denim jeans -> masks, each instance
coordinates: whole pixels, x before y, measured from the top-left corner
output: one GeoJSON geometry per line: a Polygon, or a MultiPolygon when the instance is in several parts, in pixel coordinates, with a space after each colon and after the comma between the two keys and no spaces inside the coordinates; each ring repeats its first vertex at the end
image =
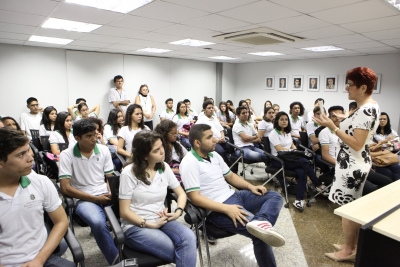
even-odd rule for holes
{"type": "MultiPolygon", "coordinates": [[[[266,162],[267,158],[267,156],[265,155],[263,150],[254,146],[245,146],[240,148],[243,149],[244,153],[244,159],[245,159],[256,162],[266,162]]],[[[236,149],[235,154],[238,158],[240,155],[240,151],[236,149]]]]}
{"type": "MultiPolygon", "coordinates": [[[[297,183],[296,200],[303,200],[306,189],[307,179],[308,175],[315,186],[320,186],[321,184],[320,180],[318,179],[312,166],[307,159],[301,157],[296,162],[284,161],[285,169],[294,170],[298,175],[297,179],[297,183]]],[[[272,160],[271,163],[273,167],[277,168],[281,168],[281,163],[275,160],[272,160]]],[[[282,175],[280,173],[278,178],[280,180],[282,179],[282,175]]],[[[283,189],[283,182],[280,183],[283,189]]]]}
{"type": "Polygon", "coordinates": [[[61,267],[59,266],[66,267],[76,267],[76,264],[65,259],[59,256],[52,254],[47,260],[44,264],[43,267],[61,267]]]}
{"type": "Polygon", "coordinates": [[[228,148],[226,143],[217,143],[215,149],[215,150],[223,159],[225,163],[229,166],[231,165],[231,164],[228,158],[227,153],[228,148]]]}
{"type": "Polygon", "coordinates": [[[184,137],[181,137],[180,142],[186,149],[187,147],[187,150],[190,150],[191,146],[191,145],[188,138],[184,137]]]}
{"type": "Polygon", "coordinates": [[[153,255],[165,261],[175,263],[177,267],[195,267],[197,254],[196,245],[196,238],[192,230],[177,221],[170,221],[158,229],[142,228],[134,225],[125,231],[125,244],[135,250],[153,255]]]}
{"type": "Polygon", "coordinates": [[[92,232],[98,246],[102,252],[109,264],[112,264],[118,253],[118,251],[114,243],[114,241],[109,231],[108,227],[106,223],[106,216],[102,207],[104,206],[87,201],[79,200],[76,205],[75,212],[84,222],[90,226],[92,232]]]}
{"type": "MultiPolygon", "coordinates": [[[[261,196],[256,195],[248,190],[241,190],[236,192],[223,203],[230,205],[240,205],[249,214],[247,217],[249,221],[268,221],[273,225],[275,224],[283,203],[283,199],[277,192],[271,191],[267,191],[267,193],[261,196]]],[[[247,232],[246,227],[237,222],[237,227],[236,229],[230,217],[223,213],[213,212],[207,217],[207,221],[227,231],[243,235],[252,239],[254,252],[257,262],[260,267],[269,267],[276,266],[276,264],[273,252],[272,247],[247,232]]]]}
{"type": "Polygon", "coordinates": [[[394,164],[384,167],[376,167],[375,170],[378,173],[390,178],[393,182],[399,180],[400,178],[400,165],[398,164],[394,164]]]}

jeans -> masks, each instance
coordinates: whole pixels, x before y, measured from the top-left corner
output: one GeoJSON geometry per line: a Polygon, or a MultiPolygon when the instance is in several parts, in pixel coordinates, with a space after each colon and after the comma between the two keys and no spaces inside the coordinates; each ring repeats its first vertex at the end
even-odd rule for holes
{"type": "Polygon", "coordinates": [[[228,150],[227,146],[229,146],[225,143],[217,143],[215,149],[215,150],[223,159],[225,163],[229,166],[231,165],[231,164],[228,158],[227,153],[226,151],[228,150]]]}
{"type": "MultiPolygon", "coordinates": [[[[283,203],[283,199],[277,192],[271,191],[267,191],[267,193],[261,196],[256,195],[248,190],[241,190],[236,192],[223,203],[230,205],[240,205],[249,214],[247,217],[249,221],[268,221],[273,225],[275,224],[283,203]]],[[[276,264],[273,252],[272,247],[247,232],[246,227],[237,222],[237,227],[236,229],[230,217],[223,213],[213,212],[207,217],[207,221],[227,231],[243,235],[252,239],[254,252],[257,262],[260,267],[269,267],[276,266],[276,264]]]]}
{"type": "Polygon", "coordinates": [[[65,259],[59,256],[52,254],[46,261],[43,266],[44,267],[61,267],[59,266],[66,267],[76,267],[76,264],[65,259]]]}
{"type": "MultiPolygon", "coordinates": [[[[267,157],[264,153],[264,151],[254,146],[245,146],[240,148],[243,149],[244,155],[244,159],[245,159],[256,162],[266,162],[267,158],[267,157]]],[[[236,149],[235,154],[238,158],[240,155],[240,151],[236,149]]]]}
{"type": "Polygon", "coordinates": [[[118,251],[114,243],[114,241],[109,231],[108,227],[106,223],[106,216],[102,207],[104,206],[87,201],[79,200],[76,205],[75,212],[84,222],[90,226],[92,232],[98,246],[102,252],[109,264],[111,265],[116,257],[118,253],[118,251]]]}
{"type": "Polygon", "coordinates": [[[398,164],[394,164],[384,167],[376,167],[375,170],[378,173],[388,177],[394,182],[400,179],[400,165],[398,164]]]}
{"type": "MultiPolygon", "coordinates": [[[[294,170],[297,174],[297,183],[296,200],[304,200],[304,194],[306,190],[307,180],[308,175],[315,186],[320,186],[321,184],[320,180],[317,177],[313,168],[309,163],[307,159],[300,157],[296,162],[284,161],[285,169],[294,170]]],[[[272,160],[271,163],[273,167],[277,168],[281,168],[281,163],[275,160],[272,160]]],[[[278,179],[284,179],[280,173],[278,179]]],[[[281,181],[281,185],[283,189],[283,184],[281,181]]]]}
{"type": "Polygon", "coordinates": [[[195,267],[197,254],[196,245],[196,238],[192,230],[177,221],[170,221],[158,229],[142,228],[134,225],[125,231],[125,244],[135,250],[153,255],[165,261],[175,263],[177,267],[195,267]]]}
{"type": "Polygon", "coordinates": [[[186,150],[190,150],[191,146],[191,145],[188,138],[182,136],[180,140],[180,143],[186,148],[188,149],[186,150]]]}
{"type": "Polygon", "coordinates": [[[119,158],[117,157],[113,158],[112,159],[113,163],[115,167],[115,170],[119,172],[121,172],[123,165],[119,158]]]}

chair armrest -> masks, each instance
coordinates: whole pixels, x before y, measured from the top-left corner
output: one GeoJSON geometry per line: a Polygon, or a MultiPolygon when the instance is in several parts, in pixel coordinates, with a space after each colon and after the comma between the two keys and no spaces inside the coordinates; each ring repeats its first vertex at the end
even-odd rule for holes
{"type": "Polygon", "coordinates": [[[319,162],[320,162],[325,165],[326,165],[331,168],[335,168],[335,165],[323,159],[322,160],[322,156],[319,160],[319,162]]]}
{"type": "Polygon", "coordinates": [[[71,209],[69,208],[74,208],[75,204],[74,203],[73,198],[66,196],[63,195],[64,202],[66,206],[66,208],[71,209]]]}
{"type": "Polygon", "coordinates": [[[226,142],[226,144],[228,144],[230,146],[235,147],[233,148],[237,149],[241,151],[241,153],[243,153],[243,149],[229,142],[226,142]]]}
{"type": "Polygon", "coordinates": [[[117,157],[121,162],[123,166],[125,165],[126,161],[123,156],[117,153],[115,153],[117,157]]]}
{"type": "Polygon", "coordinates": [[[264,150],[264,154],[268,157],[277,161],[281,163],[282,167],[284,165],[284,161],[278,157],[273,155],[272,154],[265,151],[264,150]]]}
{"type": "Polygon", "coordinates": [[[104,208],[104,209],[106,216],[107,217],[109,221],[116,240],[118,246],[123,245],[125,242],[124,234],[121,227],[119,222],[114,213],[110,205],[104,208]]]}
{"type": "Polygon", "coordinates": [[[312,154],[314,158],[316,155],[316,153],[312,150],[300,144],[299,146],[305,150],[306,150],[312,154]]]}
{"type": "Polygon", "coordinates": [[[77,263],[83,262],[85,259],[83,251],[81,246],[70,228],[68,228],[66,233],[64,236],[64,238],[67,244],[70,249],[71,253],[73,257],[74,262],[77,263]]]}

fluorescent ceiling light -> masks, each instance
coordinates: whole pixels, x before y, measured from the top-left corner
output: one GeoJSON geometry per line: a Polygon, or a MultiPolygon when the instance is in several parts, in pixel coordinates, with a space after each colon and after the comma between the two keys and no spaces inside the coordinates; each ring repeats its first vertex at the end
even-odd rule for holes
{"type": "Polygon", "coordinates": [[[125,14],[134,10],[151,2],[153,0],[65,0],[65,2],[69,3],[73,3],[86,6],[93,7],[105,10],[113,11],[114,12],[125,13],[125,14]]]}
{"type": "Polygon", "coordinates": [[[155,53],[163,53],[173,51],[171,50],[164,49],[152,48],[143,48],[145,49],[136,50],[139,52],[155,53]]]}
{"type": "Polygon", "coordinates": [[[42,28],[47,28],[64,30],[68,31],[85,32],[90,32],[102,26],[102,25],[93,24],[81,22],[66,20],[53,18],[49,18],[42,26],[42,28]]]}
{"type": "Polygon", "coordinates": [[[305,48],[301,48],[301,49],[315,52],[319,52],[334,51],[344,50],[345,49],[333,46],[321,46],[317,47],[313,47],[305,48]]]}
{"type": "Polygon", "coordinates": [[[285,54],[273,52],[256,52],[254,53],[248,53],[248,54],[260,56],[274,56],[283,55],[285,54]]]}
{"type": "Polygon", "coordinates": [[[215,44],[215,43],[203,41],[191,39],[186,39],[182,40],[173,42],[170,42],[170,44],[180,45],[193,46],[197,47],[198,46],[202,46],[211,45],[215,44]]]}
{"type": "Polygon", "coordinates": [[[208,57],[213,59],[228,60],[233,60],[238,59],[240,58],[235,58],[224,56],[216,56],[212,57],[208,57]]]}
{"type": "Polygon", "coordinates": [[[58,44],[65,45],[75,40],[70,39],[56,38],[53,37],[37,36],[34,35],[30,37],[29,41],[38,42],[50,43],[54,44],[58,44]]]}
{"type": "Polygon", "coordinates": [[[388,0],[388,2],[398,9],[400,10],[400,0],[388,0]]]}

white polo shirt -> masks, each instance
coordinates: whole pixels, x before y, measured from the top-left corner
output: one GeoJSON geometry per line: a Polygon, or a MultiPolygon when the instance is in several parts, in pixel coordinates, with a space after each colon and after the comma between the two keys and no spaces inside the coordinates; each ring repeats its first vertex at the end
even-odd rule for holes
{"type": "Polygon", "coordinates": [[[113,138],[117,141],[118,141],[118,136],[117,138],[118,133],[120,129],[118,129],[117,134],[117,135],[114,135],[113,130],[111,126],[112,125],[107,124],[105,126],[104,124],[103,136],[106,141],[108,141],[113,138]]]}
{"type": "Polygon", "coordinates": [[[118,133],[118,137],[121,137],[123,140],[124,138],[125,145],[125,149],[127,152],[131,152],[132,150],[132,145],[134,137],[137,133],[143,130],[149,130],[151,129],[145,125],[143,129],[140,128],[136,130],[129,129],[129,127],[127,126],[123,126],[118,133]]]}
{"type": "Polygon", "coordinates": [[[39,128],[39,136],[50,136],[51,132],[52,133],[54,129],[54,125],[50,127],[52,128],[51,129],[50,131],[45,128],[44,124],[41,124],[39,128]]]}
{"type": "Polygon", "coordinates": [[[263,119],[263,120],[258,123],[258,130],[262,130],[265,131],[263,137],[268,137],[271,132],[272,132],[273,128],[273,124],[272,122],[268,122],[263,119]]]}
{"type": "MultiPolygon", "coordinates": [[[[66,143],[64,139],[58,130],[56,131],[51,132],[50,137],[49,135],[49,140],[50,144],[66,143]]],[[[69,143],[68,147],[73,147],[77,142],[74,137],[73,134],[72,130],[70,130],[70,133],[68,139],[69,143]]]]}
{"type": "MultiPolygon", "coordinates": [[[[377,133],[375,133],[373,138],[378,142],[387,138],[390,135],[375,134],[377,133]]],[[[398,140],[399,138],[398,134],[397,133],[397,132],[392,129],[390,134],[394,136],[393,140],[398,140]]]]}
{"type": "Polygon", "coordinates": [[[306,125],[306,130],[309,140],[308,139],[309,144],[309,148],[312,144],[312,143],[310,139],[311,134],[312,135],[315,135],[315,131],[319,126],[318,124],[312,121],[309,121],[306,125]]]}
{"type": "MultiPolygon", "coordinates": [[[[130,209],[139,216],[151,222],[156,222],[159,218],[158,212],[162,212],[164,209],[164,203],[168,188],[173,189],[181,185],[176,178],[168,164],[164,162],[165,170],[159,169],[156,173],[152,182],[150,180],[150,185],[147,185],[136,178],[132,171],[132,164],[125,167],[122,172],[120,178],[119,199],[130,199],[130,209]]],[[[121,218],[122,228],[124,232],[134,225],[121,218]]]]}
{"type": "Polygon", "coordinates": [[[290,116],[289,114],[289,119],[291,126],[292,130],[291,133],[299,135],[300,131],[301,131],[301,127],[303,124],[303,119],[299,116],[298,115],[296,122],[294,119],[291,114],[290,116]]]}
{"type": "MultiPolygon", "coordinates": [[[[174,160],[180,162],[180,158],[176,151],[174,146],[172,146],[172,157],[171,155],[172,160],[174,160]]],[[[188,152],[184,146],[179,142],[177,140],[177,142],[181,147],[183,154],[184,157],[188,152]]]]}
{"type": "Polygon", "coordinates": [[[329,150],[328,154],[335,159],[336,159],[336,147],[339,139],[337,135],[333,134],[328,127],[327,127],[320,131],[320,132],[318,136],[321,146],[328,145],[329,145],[329,150]]]}
{"type": "Polygon", "coordinates": [[[170,112],[169,113],[167,108],[166,110],[163,110],[160,115],[160,118],[169,119],[167,120],[172,120],[172,118],[173,118],[175,114],[174,110],[173,110],[170,112]]]}
{"type": "MultiPolygon", "coordinates": [[[[77,113],[75,110],[75,118],[73,122],[81,120],[82,118],[81,116],[77,115],[77,113]]],[[[93,117],[98,118],[97,114],[94,112],[91,113],[87,116],[89,117],[93,117]]]]}
{"type": "Polygon", "coordinates": [[[250,146],[254,146],[254,144],[250,142],[244,142],[240,136],[238,135],[241,134],[243,131],[246,135],[251,136],[257,135],[257,133],[252,125],[247,122],[246,123],[245,125],[241,123],[239,119],[235,121],[235,122],[232,129],[232,133],[234,141],[234,144],[239,147],[250,146]]]}
{"type": "MultiPolygon", "coordinates": [[[[110,110],[115,109],[114,105],[111,103],[114,101],[119,101],[130,100],[129,97],[128,92],[124,89],[123,88],[120,94],[117,88],[112,88],[109,90],[108,99],[110,110]]],[[[125,105],[121,105],[119,106],[126,114],[126,111],[129,105],[123,106],[125,105]]]]}
{"type": "MultiPolygon", "coordinates": [[[[227,120],[225,114],[221,114],[223,113],[219,110],[216,114],[217,118],[219,118],[221,121],[226,122],[227,122],[227,120]]],[[[235,114],[234,116],[233,112],[229,111],[228,110],[229,116],[232,122],[235,118],[235,114]]]]}
{"type": "Polygon", "coordinates": [[[269,138],[271,150],[271,154],[275,156],[277,156],[277,151],[275,147],[275,146],[280,144],[283,148],[290,149],[293,141],[291,135],[286,133],[284,133],[284,135],[279,131],[275,129],[270,133],[269,138]]]}
{"type": "Polygon", "coordinates": [[[89,159],[87,158],[80,153],[79,146],[79,142],[76,145],[65,150],[60,154],[59,175],[59,179],[71,179],[71,185],[76,188],[91,195],[99,195],[108,193],[108,188],[104,176],[105,175],[113,173],[113,163],[109,149],[105,146],[100,144],[96,144],[93,152],[89,159]]]}
{"type": "Polygon", "coordinates": [[[196,123],[197,124],[206,124],[210,126],[213,133],[213,136],[218,139],[220,139],[222,135],[221,136],[221,131],[223,131],[223,128],[221,124],[216,117],[212,116],[210,118],[206,116],[201,116],[203,117],[199,117],[196,123]]]}
{"type": "Polygon", "coordinates": [[[230,173],[230,169],[219,154],[215,152],[208,153],[210,161],[208,161],[202,158],[193,149],[183,158],[179,168],[183,184],[187,193],[200,190],[200,194],[216,202],[222,203],[230,197],[235,192],[226,181],[224,177],[230,173]]]}
{"type": "Polygon", "coordinates": [[[47,240],[47,231],[44,224],[44,209],[48,212],[53,212],[61,205],[61,201],[55,188],[51,181],[45,176],[39,175],[32,171],[28,176],[21,176],[20,183],[13,197],[1,192],[0,193],[0,265],[10,267],[19,266],[34,259],[42,248],[47,240]]]}
{"type": "Polygon", "coordinates": [[[191,119],[192,121],[192,116],[190,115],[186,116],[186,118],[182,118],[180,114],[175,114],[177,115],[174,115],[172,120],[177,124],[177,128],[179,132],[180,130],[181,132],[183,125],[188,124],[190,124],[191,119]]]}
{"type": "Polygon", "coordinates": [[[42,113],[39,112],[38,114],[24,113],[22,113],[21,118],[21,122],[20,126],[21,130],[25,131],[28,138],[31,140],[32,138],[30,130],[39,130],[40,126],[40,123],[42,119],[42,113]]]}

